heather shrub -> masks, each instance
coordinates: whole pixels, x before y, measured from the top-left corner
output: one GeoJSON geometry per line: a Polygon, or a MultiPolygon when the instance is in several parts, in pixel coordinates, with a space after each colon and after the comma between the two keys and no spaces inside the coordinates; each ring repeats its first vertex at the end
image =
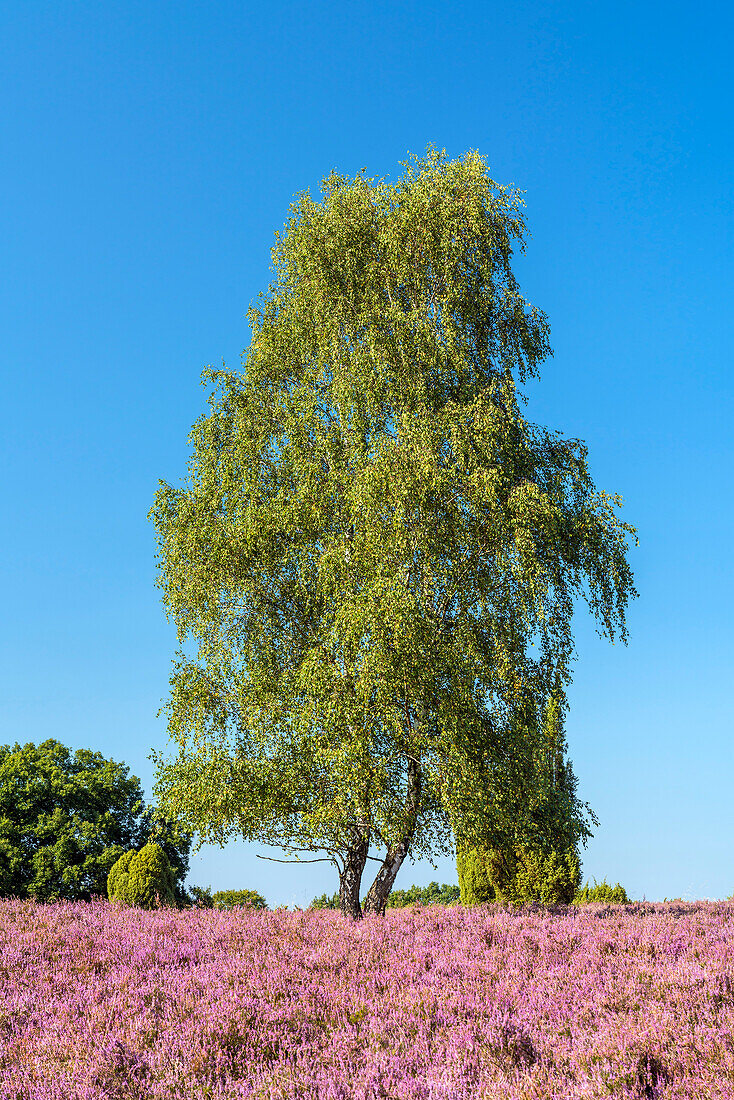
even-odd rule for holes
{"type": "Polygon", "coordinates": [[[253,890],[247,889],[243,890],[228,890],[216,892],[213,896],[213,907],[220,910],[230,910],[235,908],[248,907],[256,909],[268,909],[266,901],[260,894],[253,890]]]}
{"type": "Polygon", "coordinates": [[[613,886],[604,879],[600,884],[595,881],[592,888],[588,883],[578,890],[573,899],[573,904],[577,905],[589,903],[631,904],[625,888],[618,883],[613,886]]]}
{"type": "Polygon", "coordinates": [[[108,876],[108,896],[111,901],[117,901],[144,909],[153,909],[161,907],[176,907],[175,888],[175,874],[161,846],[156,843],[148,843],[141,848],[139,852],[128,851],[113,865],[108,876]]]}
{"type": "Polygon", "coordinates": [[[0,900],[4,979],[0,999],[3,1022],[0,1097],[16,1100],[230,1100],[236,1097],[400,1097],[404,1100],[612,1097],[642,1100],[732,1100],[731,1036],[734,1031],[734,905],[724,902],[582,906],[541,911],[451,906],[416,915],[396,909],[359,927],[319,912],[190,911],[184,919],[97,902],[41,906],[18,900],[0,900]]]}

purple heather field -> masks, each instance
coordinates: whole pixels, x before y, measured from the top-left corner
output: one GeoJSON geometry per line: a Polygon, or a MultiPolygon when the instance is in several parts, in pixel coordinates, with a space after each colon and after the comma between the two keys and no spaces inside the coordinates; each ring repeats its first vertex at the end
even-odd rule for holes
{"type": "Polygon", "coordinates": [[[0,904],[2,943],[0,1094],[3,1100],[214,1100],[249,1098],[524,1100],[612,1097],[698,1100],[734,1097],[734,904],[677,902],[514,910],[497,906],[394,909],[354,924],[331,910],[157,911],[118,908],[106,902],[45,904],[5,899],[0,904]]]}

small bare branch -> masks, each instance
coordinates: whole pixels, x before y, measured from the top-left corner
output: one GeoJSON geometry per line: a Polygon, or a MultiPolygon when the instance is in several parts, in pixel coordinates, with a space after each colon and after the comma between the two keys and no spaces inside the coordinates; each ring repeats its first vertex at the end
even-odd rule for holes
{"type": "Polygon", "coordinates": [[[329,852],[337,851],[339,849],[331,849],[322,845],[312,845],[304,847],[299,847],[291,845],[282,845],[283,849],[290,852],[305,851],[309,851],[311,852],[319,850],[325,850],[329,852]]]}
{"type": "Polygon", "coordinates": [[[256,854],[256,858],[260,858],[276,862],[292,864],[297,863],[330,862],[334,862],[331,858],[325,857],[319,859],[299,860],[300,859],[292,860],[283,860],[272,857],[267,857],[262,855],[256,854]]]}

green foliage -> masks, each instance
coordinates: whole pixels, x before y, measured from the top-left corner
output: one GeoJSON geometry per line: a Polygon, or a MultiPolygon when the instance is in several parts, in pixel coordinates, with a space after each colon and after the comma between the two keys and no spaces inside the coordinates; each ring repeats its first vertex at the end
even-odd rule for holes
{"type": "Polygon", "coordinates": [[[227,910],[243,907],[262,909],[268,909],[266,901],[259,893],[253,890],[228,890],[216,892],[213,896],[213,904],[216,909],[227,910]]]}
{"type": "Polygon", "coordinates": [[[520,294],[510,261],[526,234],[520,194],[495,184],[477,152],[452,161],[431,148],[424,158],[411,158],[395,183],[332,174],[323,181],[321,201],[301,194],[273,248],[274,282],[248,315],[253,333],[242,372],[206,372],[210,408],[192,428],[190,474],[182,488],[161,482],[152,510],[159,552],[159,584],[182,647],[174,663],[167,715],[176,755],[168,762],[154,752],[160,805],[204,841],[223,843],[233,835],[297,851],[330,851],[356,914],[366,851],[373,841],[387,850],[387,869],[410,858],[453,852],[452,829],[472,845],[492,848],[554,831],[554,814],[578,837],[588,835],[587,812],[570,787],[552,798],[542,712],[553,689],[562,710],[573,649],[571,621],[575,597],[584,596],[606,636],[626,638],[625,608],[634,591],[625,542],[635,531],[616,517],[620,499],[595,489],[583,443],[532,424],[522,415],[522,386],[550,352],[547,319],[520,294]]]}
{"type": "Polygon", "coordinates": [[[146,909],[176,906],[175,887],[175,875],[161,846],[156,843],[147,843],[137,853],[133,850],[126,852],[112,867],[108,877],[108,896],[110,901],[116,901],[146,909]]]}
{"type": "Polygon", "coordinates": [[[613,886],[604,879],[600,884],[595,881],[592,888],[588,882],[577,891],[573,899],[573,904],[578,905],[590,903],[631,904],[625,888],[618,883],[613,886]]]}
{"type": "Polygon", "coordinates": [[[130,865],[136,854],[135,849],[130,849],[121,856],[113,865],[107,877],[107,891],[109,900],[128,903],[128,886],[130,865]]]}
{"type": "Polygon", "coordinates": [[[486,852],[475,849],[466,850],[457,855],[462,905],[475,905],[493,901],[520,904],[535,902],[545,905],[568,904],[573,900],[580,883],[580,865],[577,853],[573,849],[545,852],[540,849],[521,846],[508,850],[493,849],[486,852]]]}
{"type": "Polygon", "coordinates": [[[71,750],[51,738],[37,746],[31,743],[0,746],[0,896],[28,897],[43,901],[89,899],[94,895],[105,894],[108,872],[121,855],[136,843],[139,816],[142,810],[142,793],[138,777],[130,776],[128,767],[87,749],[71,750]]]}
{"type": "Polygon", "coordinates": [[[325,893],[313,899],[309,907],[313,909],[327,909],[338,910],[340,907],[340,900],[339,891],[336,891],[333,895],[329,896],[325,893]]]}
{"type": "MultiPolygon", "coordinates": [[[[542,723],[537,721],[537,713],[528,708],[516,719],[523,726],[527,743],[537,744],[537,754],[530,773],[519,779],[518,790],[525,792],[528,828],[524,836],[516,827],[495,834],[493,842],[471,846],[461,836],[457,842],[457,868],[463,904],[480,904],[491,901],[520,903],[539,902],[546,905],[571,903],[580,882],[579,842],[585,842],[588,831],[581,819],[576,792],[577,781],[566,755],[560,682],[558,678],[545,708],[542,723]]],[[[597,820],[587,806],[591,820],[597,820]]]]}
{"type": "Polygon", "coordinates": [[[535,902],[546,905],[570,904],[580,884],[581,876],[578,854],[572,850],[547,852],[522,846],[515,850],[510,858],[495,852],[491,871],[495,888],[497,901],[507,901],[516,904],[535,902]]]}
{"type": "Polygon", "coordinates": [[[0,896],[33,897],[40,901],[83,900],[106,893],[109,871],[126,851],[142,847],[148,840],[159,842],[174,870],[176,900],[184,902],[183,882],[187,874],[191,836],[171,819],[163,817],[155,807],[144,807],[139,779],[129,775],[129,767],[87,749],[71,750],[51,738],[39,745],[0,746],[0,896]]]}
{"type": "Polygon", "coordinates": [[[197,908],[212,909],[214,906],[214,901],[210,887],[200,887],[195,885],[190,887],[188,891],[187,904],[192,907],[197,908]]]}
{"type": "Polygon", "coordinates": [[[466,906],[482,904],[495,901],[495,891],[489,876],[488,860],[486,854],[480,849],[457,845],[457,869],[459,881],[461,903],[466,906]]]}
{"type": "MultiPolygon", "coordinates": [[[[393,890],[387,899],[386,908],[406,907],[413,904],[426,905],[455,905],[460,901],[459,887],[445,884],[441,886],[436,882],[432,882],[426,887],[419,887],[414,885],[405,890],[393,890]]],[[[339,909],[339,891],[330,896],[324,894],[314,899],[310,904],[310,908],[317,909],[339,909]]]]}
{"type": "Polygon", "coordinates": [[[406,890],[393,890],[388,897],[386,904],[387,908],[405,907],[413,904],[426,905],[456,905],[460,899],[460,892],[458,886],[444,884],[440,886],[437,882],[433,881],[425,887],[412,886],[406,890]]]}
{"type": "Polygon", "coordinates": [[[140,848],[149,843],[156,843],[161,847],[174,873],[174,893],[178,907],[185,907],[190,901],[184,885],[189,868],[189,860],[193,836],[173,818],[165,815],[155,806],[148,806],[142,812],[138,825],[135,847],[140,848]]]}

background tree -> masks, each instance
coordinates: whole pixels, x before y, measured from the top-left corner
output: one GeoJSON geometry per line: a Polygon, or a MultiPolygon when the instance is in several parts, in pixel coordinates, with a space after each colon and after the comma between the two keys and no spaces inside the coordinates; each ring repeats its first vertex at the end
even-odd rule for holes
{"type": "Polygon", "coordinates": [[[106,895],[108,872],[127,849],[138,849],[149,841],[160,843],[174,870],[176,904],[186,903],[184,886],[192,839],[178,824],[160,814],[154,806],[145,807],[139,778],[129,775],[129,767],[84,748],[74,752],[51,738],[38,746],[31,743],[0,746],[0,896],[33,897],[40,901],[69,900],[88,900],[95,895],[106,895]]]}
{"type": "Polygon", "coordinates": [[[406,907],[414,904],[425,905],[456,905],[460,899],[460,890],[458,886],[445,884],[440,886],[435,880],[424,887],[412,886],[405,890],[393,890],[387,899],[386,908],[397,908],[406,907]]]}
{"type": "Polygon", "coordinates": [[[262,909],[268,909],[266,900],[256,891],[248,889],[242,890],[226,890],[216,892],[213,896],[213,906],[218,909],[225,910],[247,907],[262,909]]]}
{"type": "MultiPolygon", "coordinates": [[[[434,881],[424,888],[414,885],[404,890],[393,890],[387,899],[386,908],[395,908],[406,907],[413,904],[426,905],[438,904],[443,905],[456,905],[460,900],[460,886],[444,884],[440,886],[434,881]]],[[[330,896],[324,894],[313,899],[309,908],[322,909],[340,909],[339,891],[330,896]]]]}
{"type": "Polygon", "coordinates": [[[340,901],[340,894],[338,890],[330,896],[325,893],[313,899],[309,907],[315,909],[329,909],[336,910],[341,908],[340,901]]]}
{"type": "Polygon", "coordinates": [[[210,909],[214,907],[214,902],[212,892],[210,886],[204,887],[193,885],[187,891],[190,907],[210,909]]]}
{"type": "MultiPolygon", "coordinates": [[[[558,680],[565,692],[573,650],[573,599],[584,595],[604,634],[625,638],[626,605],[634,590],[626,556],[628,527],[615,514],[620,499],[595,490],[582,442],[534,426],[522,416],[520,387],[549,353],[547,321],[521,294],[511,267],[512,248],[524,246],[521,196],[493,183],[479,154],[452,161],[431,148],[394,183],[331,175],[323,182],[321,202],[300,195],[273,250],[274,282],[249,314],[252,336],[243,372],[207,372],[210,412],[194,425],[189,479],[180,489],[161,482],[153,508],[164,602],[182,644],[172,673],[167,725],[177,753],[171,761],[155,754],[160,805],[205,841],[223,843],[230,835],[281,846],[291,854],[323,852],[338,867],[342,912],[360,917],[360,883],[368,858],[380,864],[363,909],[382,913],[404,858],[451,854],[457,828],[464,844],[493,848],[509,834],[534,836],[538,827],[529,790],[548,771],[539,753],[543,710],[558,680]],[[373,842],[385,851],[378,859],[368,853],[373,842]]],[[[576,830],[586,821],[583,805],[572,803],[576,830]]]]}
{"type": "Polygon", "coordinates": [[[88,899],[93,895],[106,893],[106,878],[114,862],[135,842],[142,805],[142,795],[139,778],[129,775],[129,767],[86,749],[72,751],[51,738],[38,746],[31,743],[0,746],[0,896],[33,897],[40,901],[88,899]]]}

